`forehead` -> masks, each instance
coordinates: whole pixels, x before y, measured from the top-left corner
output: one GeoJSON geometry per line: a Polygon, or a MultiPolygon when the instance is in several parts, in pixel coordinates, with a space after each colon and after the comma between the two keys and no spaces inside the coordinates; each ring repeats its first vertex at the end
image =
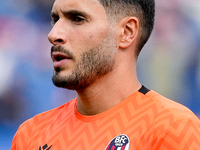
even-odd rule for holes
{"type": "Polygon", "coordinates": [[[79,10],[90,13],[100,13],[99,15],[104,11],[105,13],[105,11],[104,7],[100,4],[99,0],[55,0],[52,10],[52,12],[59,13],[59,12],[63,12],[69,10],[79,10]]]}

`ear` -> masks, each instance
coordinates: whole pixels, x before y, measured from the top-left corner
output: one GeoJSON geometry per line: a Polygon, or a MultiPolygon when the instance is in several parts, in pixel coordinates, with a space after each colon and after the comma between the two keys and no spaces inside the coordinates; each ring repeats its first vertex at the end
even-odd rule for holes
{"type": "Polygon", "coordinates": [[[124,49],[125,48],[129,47],[134,41],[136,41],[139,29],[139,22],[137,18],[135,17],[129,17],[131,16],[127,17],[121,20],[121,24],[120,29],[121,27],[121,32],[119,47],[124,49]]]}

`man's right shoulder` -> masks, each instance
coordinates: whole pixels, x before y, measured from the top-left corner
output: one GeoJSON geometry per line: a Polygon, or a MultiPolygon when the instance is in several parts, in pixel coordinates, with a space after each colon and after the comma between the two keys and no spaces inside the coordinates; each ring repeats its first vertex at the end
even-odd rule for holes
{"type": "Polygon", "coordinates": [[[33,117],[27,120],[21,124],[18,130],[25,130],[29,128],[30,127],[31,127],[34,132],[34,130],[33,129],[38,130],[43,126],[47,126],[56,120],[56,119],[64,114],[70,113],[73,112],[74,108],[74,105],[76,100],[74,99],[60,106],[47,111],[41,113],[36,115],[33,117]]]}

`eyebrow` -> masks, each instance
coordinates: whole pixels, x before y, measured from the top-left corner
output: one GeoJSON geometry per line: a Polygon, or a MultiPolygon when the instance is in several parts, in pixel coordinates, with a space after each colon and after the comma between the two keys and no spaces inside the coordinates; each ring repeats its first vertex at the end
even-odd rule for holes
{"type": "Polygon", "coordinates": [[[79,10],[71,10],[67,11],[63,11],[61,12],[65,15],[76,15],[89,16],[87,13],[79,10]]]}
{"type": "MultiPolygon", "coordinates": [[[[69,15],[73,15],[77,16],[78,15],[82,16],[89,17],[89,16],[86,12],[78,10],[70,10],[68,11],[61,11],[64,15],[68,16],[69,15]]],[[[54,12],[50,12],[52,13],[50,14],[52,18],[60,16],[56,13],[54,12]]]]}

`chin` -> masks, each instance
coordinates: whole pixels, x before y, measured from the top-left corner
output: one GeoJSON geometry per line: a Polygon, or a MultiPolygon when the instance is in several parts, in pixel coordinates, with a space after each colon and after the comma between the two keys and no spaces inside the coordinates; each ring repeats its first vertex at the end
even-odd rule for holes
{"type": "Polygon", "coordinates": [[[57,73],[53,75],[52,80],[53,83],[56,87],[63,88],[71,90],[80,90],[85,89],[88,85],[85,80],[80,80],[76,78],[74,78],[70,76],[66,77],[68,76],[61,76],[61,74],[57,73]]]}

